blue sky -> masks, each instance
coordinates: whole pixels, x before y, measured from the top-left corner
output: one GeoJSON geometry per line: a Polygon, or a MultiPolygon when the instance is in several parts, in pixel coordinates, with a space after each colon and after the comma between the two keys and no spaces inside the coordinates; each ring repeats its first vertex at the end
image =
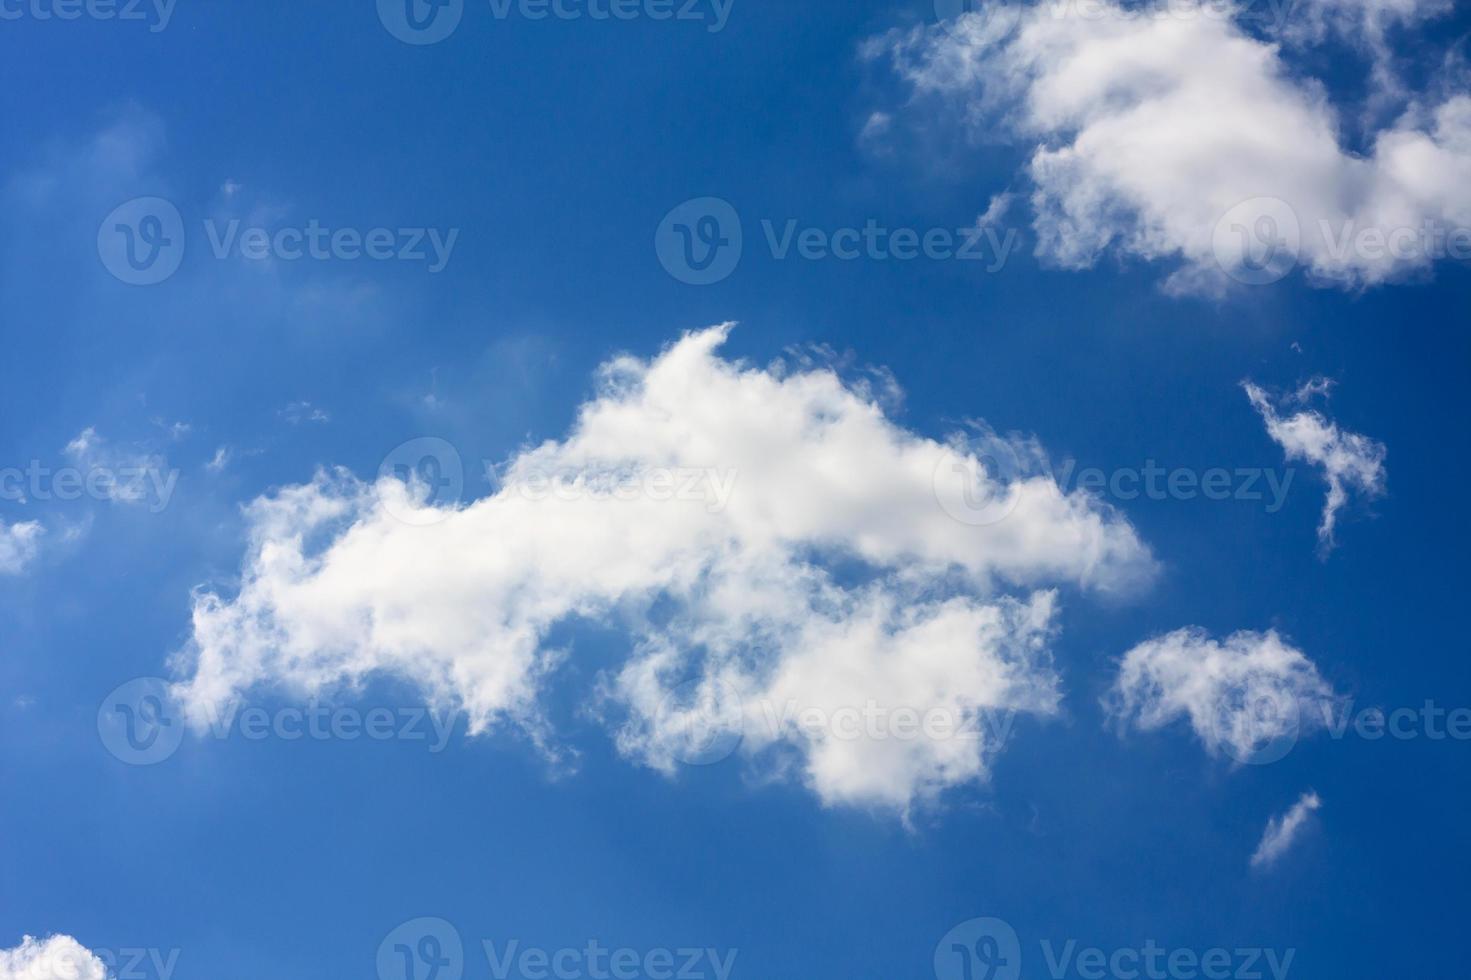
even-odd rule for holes
{"type": "Polygon", "coordinates": [[[1461,399],[1471,278],[1464,260],[1327,242],[1321,231],[1471,228],[1471,106],[1460,51],[1467,15],[1436,3],[1298,2],[1273,26],[1193,8],[1156,35],[1142,20],[1048,11],[886,3],[691,5],[688,16],[547,16],[466,0],[454,30],[435,44],[404,43],[393,5],[179,2],[132,19],[56,18],[57,0],[0,4],[0,311],[9,354],[0,363],[0,736],[0,977],[49,978],[66,936],[116,976],[474,978],[497,975],[492,949],[574,950],[561,975],[594,976],[586,945],[634,951],[643,977],[683,949],[735,955],[730,977],[986,978],[1111,975],[1151,944],[1197,959],[1224,948],[1230,976],[1251,976],[1247,950],[1291,957],[1286,976],[1449,976],[1466,904],[1467,729],[1439,739],[1421,707],[1471,708],[1459,617],[1468,439],[1461,399]],[[884,731],[843,739],[832,714],[876,702],[882,710],[948,711],[982,734],[959,748],[884,731]],[[152,285],[129,284],[124,226],[161,247],[178,268],[152,285]],[[358,730],[376,708],[393,734],[282,737],[314,705],[358,730]],[[1287,214],[1299,227],[1286,268],[1249,283],[1287,214]],[[771,704],[818,711],[815,733],[761,727],[771,704]],[[119,728],[130,710],[163,742],[143,766],[119,728]],[[218,723],[223,704],[268,718],[261,738],[218,723]],[[316,227],[328,258],[293,257],[291,232],[316,227]],[[1372,709],[1406,712],[1400,736],[1373,737],[1372,709]],[[902,228],[943,244],[904,260],[902,228]],[[1330,535],[1320,533],[1332,481],[1344,489],[1330,535]],[[727,250],[702,284],[703,247],[723,237],[727,250]],[[1092,975],[1068,941],[1115,964],[1092,975]],[[1242,713],[1265,699],[1297,724],[1242,713]],[[698,740],[715,699],[715,746],[698,740]]]}

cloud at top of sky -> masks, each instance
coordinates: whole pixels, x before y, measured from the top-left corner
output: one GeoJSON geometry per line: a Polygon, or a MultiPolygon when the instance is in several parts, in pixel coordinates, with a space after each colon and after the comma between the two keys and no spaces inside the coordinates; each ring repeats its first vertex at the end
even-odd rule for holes
{"type": "Polygon", "coordinates": [[[1281,45],[1243,26],[1251,7],[1187,3],[1129,8],[1108,1],[988,5],[941,25],[891,32],[866,43],[865,53],[890,63],[915,94],[959,107],[967,125],[1027,148],[1025,171],[1039,258],[1064,269],[1089,269],[1109,254],[1168,265],[1168,292],[1219,294],[1234,282],[1272,282],[1299,266],[1313,283],[1359,288],[1426,274],[1441,257],[1471,257],[1471,97],[1448,82],[1432,93],[1408,93],[1391,70],[1386,31],[1445,11],[1442,2],[1353,3],[1324,0],[1295,7],[1281,45]],[[1363,153],[1350,144],[1339,112],[1324,86],[1295,70],[1294,54],[1327,35],[1352,38],[1372,59],[1370,115],[1391,117],[1368,125],[1363,153]]]}
{"type": "Polygon", "coordinates": [[[221,702],[262,683],[311,694],[384,674],[411,681],[433,702],[466,710],[472,732],[510,726],[556,756],[558,739],[541,706],[543,686],[565,653],[546,644],[557,623],[580,620],[614,625],[628,639],[627,659],[603,674],[597,694],[623,754],[661,770],[673,770],[687,715],[669,706],[680,690],[719,691],[744,724],[742,751],[752,764],[792,770],[825,801],[907,809],[954,785],[984,779],[1000,741],[975,722],[983,711],[1055,712],[1061,685],[1049,649],[1060,585],[1103,596],[1136,593],[1155,575],[1156,560],[1125,518],[1085,492],[1064,492],[1048,475],[988,475],[980,454],[1026,454],[990,435],[938,442],[896,426],[866,387],[846,384],[834,371],[800,366],[756,368],[718,356],[729,325],[688,334],[650,360],[618,356],[600,370],[600,387],[565,438],[525,448],[502,466],[498,491],[464,506],[434,506],[418,482],[387,477],[370,484],[338,469],[258,499],[248,506],[249,544],[236,595],[196,594],[192,639],[179,656],[176,694],[197,725],[221,702]],[[804,708],[830,716],[856,708],[886,716],[938,708],[967,733],[944,739],[797,730],[804,708]],[[527,493],[550,474],[563,493],[527,493]],[[657,496],[659,474],[678,474],[657,496]]]}

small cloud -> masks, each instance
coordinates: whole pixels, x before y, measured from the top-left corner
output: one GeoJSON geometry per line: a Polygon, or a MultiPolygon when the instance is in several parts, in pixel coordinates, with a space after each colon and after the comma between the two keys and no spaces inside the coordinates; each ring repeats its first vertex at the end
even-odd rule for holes
{"type": "Polygon", "coordinates": [[[317,423],[325,423],[331,421],[328,412],[314,406],[308,401],[303,400],[291,403],[278,413],[279,417],[293,425],[298,425],[304,422],[317,423]]]}
{"type": "Polygon", "coordinates": [[[79,460],[87,456],[100,444],[101,440],[94,427],[89,426],[68,443],[64,450],[65,454],[75,460],[79,460]]]}
{"type": "Polygon", "coordinates": [[[996,226],[1005,218],[1014,201],[1014,195],[1010,192],[1003,192],[995,195],[991,198],[986,211],[977,218],[974,227],[980,229],[996,226]]]}
{"type": "Polygon", "coordinates": [[[221,194],[228,199],[235,197],[242,188],[243,185],[233,179],[226,179],[220,189],[221,194]]]}
{"type": "Polygon", "coordinates": [[[181,421],[169,422],[159,417],[155,417],[150,420],[152,424],[164,431],[172,441],[178,441],[187,436],[192,430],[192,424],[181,421]]]}
{"type": "Polygon", "coordinates": [[[1251,868],[1264,869],[1276,863],[1297,838],[1311,814],[1321,808],[1321,800],[1315,792],[1309,790],[1285,813],[1269,820],[1262,838],[1250,861],[1251,868]]]}
{"type": "Polygon", "coordinates": [[[206,470],[212,473],[220,473],[226,468],[232,456],[230,448],[223,445],[217,448],[211,460],[205,464],[206,470]]]}
{"type": "Polygon", "coordinates": [[[45,530],[39,522],[32,521],[6,525],[4,520],[0,518],[0,575],[19,575],[36,558],[39,539],[45,530]]]}
{"type": "MultiPolygon", "coordinates": [[[[1337,514],[1347,502],[1351,488],[1370,498],[1385,494],[1386,477],[1385,460],[1387,452],[1384,444],[1363,435],[1345,430],[1317,411],[1306,409],[1290,416],[1282,415],[1278,404],[1260,387],[1248,381],[1241,383],[1248,397],[1265,422],[1269,436],[1282,447],[1288,461],[1300,460],[1321,468],[1328,485],[1328,492],[1318,530],[1320,553],[1324,555],[1333,548],[1337,514]]],[[[1319,394],[1326,396],[1333,382],[1329,379],[1318,377],[1307,382],[1280,403],[1302,403],[1319,394]]]]}
{"type": "Polygon", "coordinates": [[[878,157],[888,157],[894,153],[894,142],[892,138],[893,120],[890,114],[882,111],[874,111],[866,119],[859,132],[856,142],[861,149],[878,157]]]}
{"type": "Polygon", "coordinates": [[[1332,388],[1336,383],[1333,379],[1322,376],[1315,376],[1299,386],[1293,396],[1295,401],[1305,404],[1313,398],[1320,396],[1326,399],[1330,397],[1332,388]]]}

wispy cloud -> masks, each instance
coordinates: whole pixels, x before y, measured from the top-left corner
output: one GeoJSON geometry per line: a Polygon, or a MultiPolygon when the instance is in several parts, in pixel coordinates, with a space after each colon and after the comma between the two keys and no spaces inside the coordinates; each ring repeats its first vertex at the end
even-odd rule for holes
{"type": "Polygon", "coordinates": [[[1285,813],[1269,820],[1262,838],[1250,861],[1252,868],[1263,869],[1275,864],[1291,846],[1303,829],[1311,815],[1321,807],[1320,797],[1311,790],[1306,792],[1285,813]]]}
{"type": "MultiPolygon", "coordinates": [[[[1325,554],[1335,546],[1334,534],[1338,513],[1348,501],[1350,488],[1370,497],[1383,496],[1386,484],[1386,445],[1368,437],[1342,429],[1318,411],[1307,409],[1288,415],[1281,414],[1277,405],[1263,389],[1249,381],[1242,384],[1246,394],[1265,422],[1269,436],[1282,447],[1288,460],[1301,460],[1321,468],[1328,485],[1328,492],[1317,533],[1321,553],[1325,554]]],[[[1303,404],[1316,395],[1326,395],[1332,384],[1332,380],[1319,377],[1307,381],[1289,399],[1303,404]]]]}

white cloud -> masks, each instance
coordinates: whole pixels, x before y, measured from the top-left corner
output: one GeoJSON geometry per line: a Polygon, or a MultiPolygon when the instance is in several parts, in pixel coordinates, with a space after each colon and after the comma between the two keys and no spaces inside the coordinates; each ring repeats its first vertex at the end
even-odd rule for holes
{"type": "MultiPolygon", "coordinates": [[[[1362,435],[1344,430],[1317,411],[1305,409],[1284,418],[1264,389],[1245,381],[1243,387],[1252,403],[1263,417],[1269,436],[1282,447],[1288,461],[1301,460],[1321,468],[1328,485],[1328,492],[1318,530],[1320,548],[1325,552],[1332,548],[1338,511],[1348,502],[1348,490],[1354,489],[1369,497],[1377,497],[1385,493],[1386,477],[1385,460],[1387,452],[1384,444],[1362,435]]],[[[1298,403],[1306,402],[1316,394],[1326,394],[1332,382],[1319,378],[1305,383],[1292,398],[1298,403]]]]}
{"type": "Polygon", "coordinates": [[[1271,866],[1287,851],[1302,830],[1310,815],[1321,807],[1321,800],[1315,792],[1307,791],[1286,812],[1269,820],[1261,840],[1250,861],[1252,868],[1263,868],[1271,866]]]}
{"type": "Polygon", "coordinates": [[[70,936],[54,935],[42,941],[26,935],[19,946],[12,949],[0,949],[0,980],[106,980],[107,972],[103,961],[70,936]]]}
{"type": "Polygon", "coordinates": [[[43,526],[38,522],[33,521],[8,524],[0,518],[0,575],[15,575],[21,573],[34,559],[37,553],[39,539],[43,532],[43,526]]]}
{"type": "Polygon", "coordinates": [[[156,514],[167,506],[177,485],[178,471],[170,467],[165,456],[137,449],[122,449],[115,447],[89,426],[68,443],[63,452],[75,467],[82,471],[87,495],[97,498],[125,504],[145,504],[156,514]]]}
{"type": "MultiPolygon", "coordinates": [[[[974,125],[1032,148],[1028,164],[1038,255],[1065,268],[1087,268],[1109,253],[1171,263],[1175,268],[1166,285],[1173,291],[1219,292],[1232,280],[1271,281],[1300,263],[1313,280],[1352,287],[1379,283],[1427,270],[1451,243],[1439,235],[1466,229],[1463,244],[1471,255],[1471,98],[1461,93],[1440,101],[1401,100],[1398,119],[1371,134],[1363,154],[1345,146],[1336,109],[1321,86],[1288,66],[1282,48],[1249,34],[1217,5],[1171,4],[1152,16],[1115,5],[1043,2],[1034,6],[993,6],[938,27],[891,34],[868,45],[870,54],[885,52],[918,93],[960,100],[974,125]]],[[[1317,6],[1319,20],[1339,21],[1361,5],[1327,2],[1317,6]]],[[[1428,9],[1406,3],[1366,5],[1377,25],[1394,9],[1428,9]]],[[[1382,95],[1392,83],[1386,76],[1377,83],[1382,95]]]]}
{"type": "Polygon", "coordinates": [[[1336,697],[1311,660],[1271,630],[1265,632],[1239,631],[1219,642],[1197,627],[1189,627],[1147,640],[1128,651],[1122,659],[1114,685],[1104,699],[1104,707],[1124,726],[1152,731],[1185,719],[1211,754],[1225,754],[1240,762],[1270,762],[1283,755],[1303,730],[1320,724],[1336,697]]]}
{"type": "MultiPolygon", "coordinates": [[[[197,724],[215,703],[262,682],[313,692],[389,673],[414,683],[437,703],[465,707],[474,733],[506,723],[550,749],[553,739],[538,702],[543,679],[564,654],[545,645],[554,624],[580,619],[615,626],[630,638],[628,659],[605,674],[599,689],[624,753],[662,769],[672,768],[667,700],[687,679],[729,685],[753,713],[764,700],[832,708],[871,701],[884,710],[942,705],[972,717],[983,708],[1052,712],[1058,683],[1047,651],[1057,584],[1105,594],[1134,591],[1151,579],[1155,562],[1126,520],[1085,494],[1064,494],[1049,477],[988,480],[966,442],[946,446],[892,424],[878,403],[828,369],[754,368],[718,357],[728,325],[687,335],[650,361],[621,356],[602,368],[600,389],[566,438],[525,449],[500,468],[497,492],[461,507],[431,507],[421,492],[389,477],[370,485],[339,469],[255,501],[247,510],[251,543],[235,598],[199,592],[178,695],[197,724]],[[726,492],[675,496],[672,490],[623,493],[629,479],[674,471],[731,475],[726,492]],[[976,522],[951,517],[979,499],[991,506],[976,522]],[[548,473],[562,492],[545,493],[548,473]]],[[[812,740],[779,726],[749,733],[746,754],[790,761],[825,801],[905,806],[957,783],[984,778],[996,740],[956,740],[949,745],[882,744],[875,738],[812,740]]]]}
{"type": "Polygon", "coordinates": [[[330,421],[330,415],[325,411],[315,406],[311,402],[302,400],[290,403],[277,414],[291,425],[298,425],[304,422],[319,423],[325,423],[330,421]]]}

